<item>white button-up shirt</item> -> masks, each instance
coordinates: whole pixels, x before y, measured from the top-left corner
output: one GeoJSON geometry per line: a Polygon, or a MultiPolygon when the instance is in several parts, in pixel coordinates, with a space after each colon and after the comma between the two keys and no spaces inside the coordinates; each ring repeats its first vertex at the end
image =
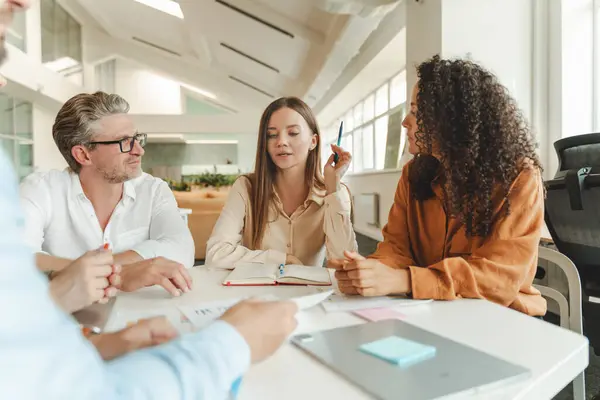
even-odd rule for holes
{"type": "Polygon", "coordinates": [[[72,259],[78,258],[86,252],[100,247],[107,242],[115,254],[130,250],[136,251],[144,260],[160,256],[180,263],[189,268],[194,264],[194,243],[190,232],[179,212],[172,192],[164,181],[144,173],[139,177],[125,182],[122,196],[103,232],[92,204],[84,193],[78,175],[68,170],[60,171],[54,170],[46,173],[35,173],[26,178],[21,185],[20,191],[21,205],[25,213],[26,223],[26,243],[36,252],[44,252],[54,256],[72,259]]]}

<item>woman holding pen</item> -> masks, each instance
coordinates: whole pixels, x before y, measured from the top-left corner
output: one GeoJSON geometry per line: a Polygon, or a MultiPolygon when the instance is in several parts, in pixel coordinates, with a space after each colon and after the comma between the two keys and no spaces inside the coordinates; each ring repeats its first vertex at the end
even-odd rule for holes
{"type": "Polygon", "coordinates": [[[322,174],[320,156],[320,131],[311,109],[300,99],[293,97],[285,97],[272,102],[263,113],[260,124],[254,172],[237,180],[231,190],[229,197],[207,244],[207,265],[229,268],[245,263],[294,264],[322,266],[325,256],[329,259],[342,257],[345,249],[358,249],[351,221],[352,206],[350,192],[340,181],[351,163],[351,154],[335,144],[322,174]]]}

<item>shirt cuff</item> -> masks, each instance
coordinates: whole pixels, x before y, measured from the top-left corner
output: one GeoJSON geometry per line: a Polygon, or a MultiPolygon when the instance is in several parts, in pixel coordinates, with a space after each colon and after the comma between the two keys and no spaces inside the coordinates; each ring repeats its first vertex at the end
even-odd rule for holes
{"type": "Polygon", "coordinates": [[[277,250],[273,249],[269,249],[268,251],[267,249],[267,257],[266,263],[269,264],[275,264],[277,265],[286,264],[287,254],[277,250]]]}
{"type": "Polygon", "coordinates": [[[251,362],[251,354],[250,349],[246,341],[234,327],[228,323],[222,320],[217,320],[202,330],[198,332],[199,335],[216,339],[218,344],[222,349],[220,355],[226,366],[226,376],[230,378],[231,384],[245,373],[249,369],[251,362]]]}
{"type": "Polygon", "coordinates": [[[145,260],[146,260],[158,257],[155,250],[157,244],[152,241],[147,240],[134,246],[131,250],[137,253],[145,260]]]}
{"type": "Polygon", "coordinates": [[[409,267],[411,278],[412,297],[415,299],[440,299],[438,276],[435,272],[428,268],[412,266],[409,267]]]}
{"type": "Polygon", "coordinates": [[[136,245],[130,250],[133,251],[140,255],[144,260],[152,259],[158,257],[163,257],[172,261],[179,263],[188,269],[194,266],[194,254],[193,247],[190,248],[186,247],[165,244],[156,240],[150,239],[136,245]]]}
{"type": "Polygon", "coordinates": [[[344,188],[328,195],[324,198],[324,202],[327,207],[331,208],[333,212],[338,213],[351,213],[351,202],[350,197],[348,193],[344,188]]]}

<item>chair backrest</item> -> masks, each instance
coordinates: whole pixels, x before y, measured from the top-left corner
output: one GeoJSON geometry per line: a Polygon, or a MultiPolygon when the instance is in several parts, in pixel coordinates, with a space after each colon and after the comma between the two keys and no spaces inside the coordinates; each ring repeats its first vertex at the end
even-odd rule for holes
{"type": "Polygon", "coordinates": [[[572,260],[579,270],[585,285],[585,281],[591,279],[600,281],[600,133],[594,133],[566,138],[555,142],[554,146],[559,159],[559,168],[554,178],[545,182],[547,193],[545,205],[545,217],[546,223],[558,250],[572,260]]]}

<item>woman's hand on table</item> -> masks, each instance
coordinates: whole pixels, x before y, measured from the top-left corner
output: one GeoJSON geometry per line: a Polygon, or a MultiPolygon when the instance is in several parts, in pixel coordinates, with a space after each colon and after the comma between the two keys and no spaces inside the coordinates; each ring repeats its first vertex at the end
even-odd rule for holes
{"type": "Polygon", "coordinates": [[[338,282],[338,286],[340,291],[345,294],[354,295],[358,294],[364,296],[380,296],[392,294],[404,294],[410,292],[411,288],[410,275],[406,268],[398,269],[392,268],[375,259],[368,259],[357,253],[351,252],[345,252],[345,260],[332,260],[328,262],[328,268],[335,269],[335,277],[338,282]]]}

